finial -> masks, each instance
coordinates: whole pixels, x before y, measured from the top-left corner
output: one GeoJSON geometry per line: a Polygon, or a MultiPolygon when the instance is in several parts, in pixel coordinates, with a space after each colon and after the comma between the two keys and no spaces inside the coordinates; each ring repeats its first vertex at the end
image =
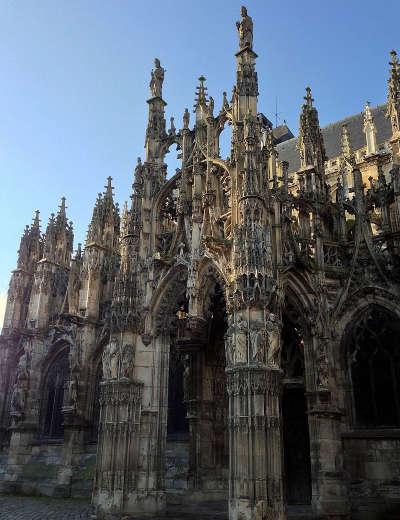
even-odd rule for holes
{"type": "Polygon", "coordinates": [[[78,243],[77,249],[75,255],[75,260],[81,260],[82,256],[82,244],[80,243],[78,243]]]}
{"type": "Polygon", "coordinates": [[[227,94],[224,90],[223,94],[222,109],[222,111],[230,109],[229,108],[229,104],[227,98],[227,94]]]}
{"type": "Polygon", "coordinates": [[[342,126],[341,144],[341,148],[342,154],[345,157],[350,157],[351,153],[351,149],[350,138],[347,124],[345,122],[342,126]]]}
{"type": "Polygon", "coordinates": [[[169,132],[167,132],[171,135],[175,135],[176,133],[176,128],[174,124],[174,117],[171,116],[170,119],[170,125],[169,132]]]}
{"type": "Polygon", "coordinates": [[[370,101],[366,101],[365,110],[365,121],[368,122],[372,122],[373,118],[372,117],[371,107],[371,103],[370,101]]]}
{"type": "Polygon", "coordinates": [[[198,87],[196,89],[196,97],[195,108],[196,108],[201,105],[206,105],[207,101],[207,87],[203,83],[207,80],[206,79],[202,74],[198,79],[200,83],[198,87]]]}
{"type": "Polygon", "coordinates": [[[58,215],[57,216],[57,220],[60,218],[65,220],[66,218],[66,199],[64,195],[61,199],[61,203],[59,207],[58,215]]]}
{"type": "Polygon", "coordinates": [[[113,194],[112,179],[111,175],[110,177],[109,175],[107,178],[107,185],[105,186],[106,192],[105,190],[105,195],[112,198],[113,194]]]}
{"type": "Polygon", "coordinates": [[[32,224],[32,228],[39,228],[40,226],[40,211],[36,209],[35,214],[32,224]]]}
{"type": "Polygon", "coordinates": [[[397,52],[393,49],[390,53],[391,58],[391,62],[389,63],[393,68],[399,65],[399,61],[398,59],[397,52]]]}
{"type": "Polygon", "coordinates": [[[306,88],[306,95],[304,98],[304,99],[306,102],[306,106],[311,108],[313,107],[313,103],[314,99],[312,98],[312,94],[311,89],[308,85],[306,88]]]}

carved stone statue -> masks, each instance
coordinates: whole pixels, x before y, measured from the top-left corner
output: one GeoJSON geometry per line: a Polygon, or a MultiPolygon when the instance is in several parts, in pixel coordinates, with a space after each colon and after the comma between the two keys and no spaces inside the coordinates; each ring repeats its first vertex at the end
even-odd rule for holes
{"type": "Polygon", "coordinates": [[[235,23],[238,29],[240,45],[240,50],[248,47],[252,50],[253,40],[253,24],[252,17],[248,16],[246,7],[242,6],[241,11],[242,20],[235,23]]]}
{"type": "Polygon", "coordinates": [[[117,379],[118,375],[119,353],[118,343],[116,339],[112,338],[107,346],[105,347],[102,358],[103,366],[103,378],[106,380],[113,379],[117,379]]]}
{"type": "Polygon", "coordinates": [[[131,379],[133,375],[134,362],[135,358],[135,354],[133,345],[129,344],[125,344],[123,348],[121,362],[121,378],[127,378],[131,379]]]}
{"type": "Polygon", "coordinates": [[[225,335],[225,351],[226,365],[229,366],[233,364],[234,360],[234,350],[235,342],[234,344],[235,330],[235,326],[233,322],[233,317],[231,314],[228,319],[228,326],[225,335]]]}
{"type": "Polygon", "coordinates": [[[280,357],[281,351],[280,328],[278,320],[275,314],[269,312],[266,325],[268,342],[267,359],[267,364],[274,367],[280,367],[281,360],[280,357]]]}
{"type": "Polygon", "coordinates": [[[17,369],[17,379],[19,380],[24,379],[28,379],[29,375],[28,372],[28,368],[29,356],[30,352],[26,349],[25,349],[18,362],[17,369]]]}
{"type": "Polygon", "coordinates": [[[110,351],[110,364],[111,378],[115,380],[118,376],[119,355],[119,351],[118,344],[117,340],[113,338],[110,342],[108,346],[108,347],[110,351]]]}
{"type": "Polygon", "coordinates": [[[106,345],[103,351],[102,357],[103,377],[104,380],[108,380],[111,379],[110,361],[110,357],[108,347],[108,345],[106,345]]]}
{"type": "Polygon", "coordinates": [[[184,369],[183,374],[183,385],[184,399],[188,401],[191,397],[190,384],[190,359],[189,355],[185,355],[183,358],[183,365],[184,369]]]}
{"type": "Polygon", "coordinates": [[[14,384],[11,396],[10,408],[12,415],[18,415],[22,413],[25,407],[26,394],[19,381],[14,384]]]}
{"type": "Polygon", "coordinates": [[[265,363],[265,332],[263,328],[259,325],[254,325],[250,330],[250,340],[252,357],[254,361],[261,363],[265,363]]]}
{"type": "Polygon", "coordinates": [[[183,119],[183,126],[185,129],[189,128],[190,116],[190,114],[187,108],[186,107],[184,112],[183,119]]]}
{"type": "Polygon", "coordinates": [[[154,61],[155,67],[153,71],[152,69],[151,76],[150,86],[152,97],[158,97],[162,98],[162,88],[164,79],[165,69],[161,66],[160,61],[157,57],[154,61]]]}
{"type": "Polygon", "coordinates": [[[74,408],[76,408],[78,397],[78,382],[77,377],[73,375],[70,380],[69,382],[68,397],[68,405],[74,408]]]}
{"type": "Polygon", "coordinates": [[[244,319],[240,318],[235,327],[235,358],[236,362],[246,362],[247,358],[247,346],[248,328],[248,324],[244,319]]]}

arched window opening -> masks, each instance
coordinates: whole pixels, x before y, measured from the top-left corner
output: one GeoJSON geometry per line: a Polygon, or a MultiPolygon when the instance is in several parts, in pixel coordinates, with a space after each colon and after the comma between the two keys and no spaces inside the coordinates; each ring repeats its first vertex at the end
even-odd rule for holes
{"type": "Polygon", "coordinates": [[[226,123],[224,127],[219,136],[219,157],[225,160],[231,155],[232,139],[232,127],[230,123],[226,123]]]}
{"type": "Polygon", "coordinates": [[[168,149],[164,158],[164,162],[166,165],[166,179],[168,180],[172,178],[176,174],[176,170],[181,168],[182,164],[181,158],[179,154],[178,146],[174,144],[168,149]]]}
{"type": "Polygon", "coordinates": [[[312,490],[311,485],[311,465],[309,431],[304,377],[305,373],[304,356],[304,344],[300,327],[298,314],[287,304],[286,311],[283,315],[282,342],[282,368],[284,372],[284,383],[282,401],[285,483],[285,489],[286,501],[288,505],[311,505],[312,490]]]}
{"type": "Polygon", "coordinates": [[[398,342],[400,335],[400,321],[384,309],[376,305],[372,305],[365,310],[355,325],[351,329],[347,338],[348,343],[347,356],[349,375],[351,380],[355,419],[356,426],[360,428],[375,428],[400,427],[400,348],[398,342]]]}
{"type": "Polygon", "coordinates": [[[283,347],[282,352],[282,367],[285,378],[304,378],[304,345],[299,328],[288,316],[284,315],[282,333],[282,343],[283,347]]]}
{"type": "Polygon", "coordinates": [[[58,438],[63,436],[63,419],[62,410],[64,398],[64,394],[69,376],[69,360],[67,350],[64,350],[50,366],[45,379],[43,395],[43,434],[45,437],[58,438]]]}

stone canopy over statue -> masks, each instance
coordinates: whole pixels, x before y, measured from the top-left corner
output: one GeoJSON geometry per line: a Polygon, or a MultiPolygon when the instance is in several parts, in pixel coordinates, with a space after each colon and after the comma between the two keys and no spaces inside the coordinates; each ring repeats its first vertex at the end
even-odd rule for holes
{"type": "Polygon", "coordinates": [[[242,20],[237,22],[236,23],[239,35],[240,45],[240,50],[247,48],[252,49],[253,43],[253,22],[251,17],[247,13],[246,7],[242,6],[241,11],[242,20]]]}
{"type": "Polygon", "coordinates": [[[160,61],[157,57],[154,61],[155,67],[153,71],[152,69],[151,76],[150,87],[151,93],[153,97],[158,97],[162,98],[162,88],[164,79],[165,69],[161,66],[160,61]]]}

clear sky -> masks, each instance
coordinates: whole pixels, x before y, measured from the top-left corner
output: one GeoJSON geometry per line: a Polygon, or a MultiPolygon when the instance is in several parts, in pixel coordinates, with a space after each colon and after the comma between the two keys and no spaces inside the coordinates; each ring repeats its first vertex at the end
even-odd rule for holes
{"type": "MultiPolygon", "coordinates": [[[[174,115],[178,129],[184,108],[191,109],[198,77],[203,73],[218,110],[224,89],[230,95],[235,76],[235,53],[238,48],[235,20],[239,19],[241,0],[154,0],[148,1],[0,0],[0,177],[0,226],[0,314],[11,270],[15,267],[19,240],[25,224],[30,223],[35,209],[40,209],[43,232],[51,212],[56,211],[61,196],[67,196],[68,216],[74,221],[75,243],[83,242],[97,192],[102,191],[107,176],[112,175],[117,200],[121,203],[129,197],[133,169],[138,155],[142,155],[147,114],[148,85],[154,57],[159,57],[167,72],[164,84],[164,98],[167,102],[167,116],[174,115]]],[[[273,121],[277,99],[280,122],[285,118],[293,132],[297,132],[299,111],[305,86],[311,85],[322,125],[361,111],[367,99],[374,105],[385,102],[389,52],[393,48],[400,50],[400,2],[396,0],[288,0],[280,2],[268,0],[248,0],[246,4],[254,22],[254,49],[258,54],[257,66],[260,88],[259,109],[273,121]]]]}

